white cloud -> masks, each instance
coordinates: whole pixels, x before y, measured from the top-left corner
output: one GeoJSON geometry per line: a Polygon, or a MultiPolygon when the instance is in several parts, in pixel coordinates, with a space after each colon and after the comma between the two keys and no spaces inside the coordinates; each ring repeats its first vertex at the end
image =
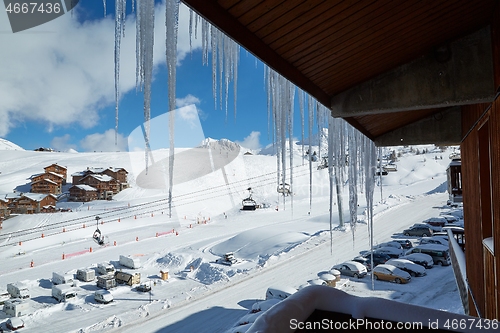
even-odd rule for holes
{"type": "MultiPolygon", "coordinates": [[[[0,118],[0,136],[6,136],[12,127],[17,126],[26,121],[40,121],[46,124],[47,131],[58,125],[78,124],[84,128],[91,128],[99,122],[100,117],[99,113],[102,108],[114,104],[114,21],[112,15],[94,21],[81,24],[71,15],[67,14],[38,27],[14,34],[10,33],[10,25],[5,11],[0,11],[0,41],[2,47],[0,53],[0,118]]],[[[126,24],[126,37],[121,41],[120,84],[120,93],[123,94],[135,88],[136,47],[135,32],[135,16],[128,16],[126,24]]],[[[154,65],[165,65],[165,3],[156,6],[155,17],[154,65]]],[[[181,4],[179,17],[178,64],[189,52],[189,11],[185,5],[181,4]]],[[[201,38],[193,39],[193,48],[201,47],[201,38]]],[[[73,15],[78,16],[78,5],[73,15]]]]}
{"type": "Polygon", "coordinates": [[[204,119],[205,117],[203,111],[199,108],[200,100],[196,97],[190,94],[189,94],[183,98],[176,98],[176,107],[180,109],[178,109],[178,113],[182,119],[186,120],[191,121],[199,119],[204,119]],[[184,108],[190,105],[195,105],[195,108],[184,108]]]}
{"type": "Polygon", "coordinates": [[[58,137],[54,137],[50,143],[50,147],[56,150],[61,151],[67,151],[71,149],[77,150],[77,146],[75,144],[71,144],[70,142],[72,137],[68,134],[63,135],[65,136],[58,137]]]}
{"type": "Polygon", "coordinates": [[[88,135],[80,141],[80,146],[86,151],[92,152],[93,151],[99,152],[110,151],[127,151],[127,139],[122,135],[118,133],[117,140],[117,145],[115,145],[115,129],[110,129],[103,133],[97,133],[88,135]]]}
{"type": "Polygon", "coordinates": [[[261,145],[259,141],[260,135],[261,133],[257,131],[253,131],[242,141],[236,141],[239,145],[245,148],[249,149],[256,150],[261,148],[261,145]]]}

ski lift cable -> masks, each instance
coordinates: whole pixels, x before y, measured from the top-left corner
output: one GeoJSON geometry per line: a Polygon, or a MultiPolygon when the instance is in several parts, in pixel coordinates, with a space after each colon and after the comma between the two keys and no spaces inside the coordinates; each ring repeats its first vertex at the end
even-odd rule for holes
{"type": "MultiPolygon", "coordinates": [[[[63,227],[76,225],[87,222],[99,215],[97,214],[93,215],[65,220],[49,225],[38,226],[13,232],[8,235],[8,237],[15,237],[26,236],[30,234],[54,229],[63,227]]],[[[151,208],[165,203],[168,199],[160,199],[149,202],[127,207],[116,209],[110,212],[101,213],[100,215],[104,214],[104,218],[111,221],[110,218],[115,216],[119,216],[122,218],[127,218],[123,215],[123,211],[132,212],[146,208],[145,206],[149,206],[151,208]]],[[[260,187],[274,183],[274,179],[275,171],[269,173],[248,178],[240,181],[232,182],[228,184],[234,186],[238,183],[246,182],[268,176],[272,176],[272,179],[263,179],[252,187],[260,187]],[[265,184],[258,184],[264,180],[265,184]]],[[[210,192],[210,196],[213,197],[213,190],[222,187],[221,191],[223,190],[224,194],[219,196],[226,195],[227,185],[225,184],[218,186],[203,190],[206,192],[210,192]]],[[[189,196],[194,194],[199,195],[199,192],[191,192],[173,198],[177,201],[183,197],[189,196]]],[[[304,176],[297,172],[294,176],[299,177],[304,176]]],[[[8,238],[6,236],[0,235],[0,240],[8,238]]],[[[176,206],[183,205],[180,201],[176,206]]],[[[302,165],[298,165],[295,167],[299,167],[302,165]]]]}

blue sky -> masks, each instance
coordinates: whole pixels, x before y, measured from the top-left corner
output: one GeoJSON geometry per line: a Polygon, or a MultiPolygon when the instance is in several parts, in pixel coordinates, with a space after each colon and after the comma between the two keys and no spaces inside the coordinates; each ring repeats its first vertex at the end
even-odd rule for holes
{"type": "MultiPolygon", "coordinates": [[[[114,1],[107,0],[107,15],[105,16],[102,2],[95,0],[81,0],[72,14],[66,14],[41,26],[14,34],[11,31],[5,11],[1,7],[0,14],[0,128],[0,136],[25,148],[50,147],[63,151],[72,148],[78,151],[115,151],[114,60],[114,1]]],[[[194,102],[198,110],[204,137],[223,138],[242,143],[252,150],[272,143],[272,134],[268,132],[267,105],[263,64],[241,47],[238,71],[237,94],[237,114],[235,118],[232,85],[229,90],[228,115],[219,105],[215,108],[212,90],[212,66],[202,65],[201,38],[193,39],[193,49],[190,53],[188,28],[189,10],[181,3],[179,25],[178,58],[176,96],[180,107],[194,102]]],[[[132,131],[143,123],[143,93],[135,90],[135,15],[128,15],[122,47],[120,82],[121,92],[118,137],[120,150],[126,149],[126,138],[132,131]]],[[[168,91],[165,61],[164,4],[160,1],[157,5],[155,24],[154,75],[151,105],[151,118],[168,112],[168,91]]],[[[297,107],[294,135],[300,137],[300,113],[297,107]]]]}

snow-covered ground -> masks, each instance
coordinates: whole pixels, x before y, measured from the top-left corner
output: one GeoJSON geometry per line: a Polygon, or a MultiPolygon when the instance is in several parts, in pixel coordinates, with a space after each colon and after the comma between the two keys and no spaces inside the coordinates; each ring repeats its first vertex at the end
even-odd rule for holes
{"type": "MultiPolygon", "coordinates": [[[[295,161],[293,187],[294,195],[283,200],[276,191],[276,157],[269,155],[243,155],[248,150],[227,143],[221,144],[218,157],[210,156],[213,171],[207,172],[195,159],[201,155],[180,151],[174,173],[173,212],[170,218],[162,172],[156,179],[145,181],[142,189],[136,182],[143,174],[144,155],[139,153],[65,153],[0,150],[0,193],[29,191],[27,178],[53,163],[68,167],[68,175],[92,167],[122,167],[128,170],[131,187],[116,195],[112,201],[96,201],[89,203],[59,203],[61,207],[71,207],[71,212],[14,217],[4,222],[0,235],[0,290],[10,282],[22,281],[30,287],[30,314],[23,316],[26,332],[136,332],[221,332],[231,329],[249,310],[256,301],[264,299],[267,286],[279,284],[297,288],[338,263],[351,259],[369,247],[364,194],[359,195],[358,225],[353,235],[349,229],[336,228],[332,236],[334,246],[330,246],[328,169],[317,170],[318,162],[313,163],[313,201],[309,204],[309,164],[301,156],[301,145],[294,148],[295,161]],[[52,272],[75,274],[78,268],[92,267],[109,260],[117,269],[140,272],[142,281],[152,286],[152,293],[141,293],[126,284],[111,289],[115,302],[104,305],[95,302],[92,295],[97,289],[95,282],[77,282],[78,298],[66,303],[59,303],[51,296],[52,272]],[[133,270],[120,266],[119,255],[129,255],[140,259],[143,267],[133,270]],[[241,211],[241,201],[248,196],[251,186],[255,201],[263,207],[255,211],[241,211]],[[101,217],[99,228],[106,237],[106,246],[100,247],[91,239],[96,226],[96,216],[101,217]],[[215,260],[232,251],[240,262],[231,266],[216,264],[215,260]],[[161,280],[161,271],[170,273],[168,280],[161,280]]],[[[447,212],[446,173],[449,152],[434,152],[417,155],[398,148],[402,155],[397,163],[398,171],[383,177],[383,187],[375,186],[374,239],[377,244],[402,236],[399,232],[414,223],[447,212]]],[[[437,267],[428,271],[427,276],[414,278],[407,286],[377,281],[372,289],[371,275],[360,280],[343,279],[342,290],[361,296],[375,296],[463,314],[451,267],[437,267]]],[[[348,221],[346,185],[344,221],[348,221]]],[[[8,317],[0,311],[0,321],[5,322],[8,317]]],[[[335,211],[334,226],[338,226],[338,217],[335,211]]]]}

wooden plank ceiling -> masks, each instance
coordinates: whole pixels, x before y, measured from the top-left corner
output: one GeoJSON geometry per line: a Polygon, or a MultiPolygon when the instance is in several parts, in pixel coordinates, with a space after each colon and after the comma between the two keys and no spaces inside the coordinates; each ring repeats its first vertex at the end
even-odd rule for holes
{"type": "MultiPolygon", "coordinates": [[[[429,53],[437,46],[464,36],[490,24],[496,1],[492,0],[471,1],[445,0],[289,0],[183,0],[183,2],[264,62],[328,107],[333,96],[396,67],[429,53]]],[[[345,118],[371,139],[440,110],[416,110],[406,112],[345,118]]]]}

